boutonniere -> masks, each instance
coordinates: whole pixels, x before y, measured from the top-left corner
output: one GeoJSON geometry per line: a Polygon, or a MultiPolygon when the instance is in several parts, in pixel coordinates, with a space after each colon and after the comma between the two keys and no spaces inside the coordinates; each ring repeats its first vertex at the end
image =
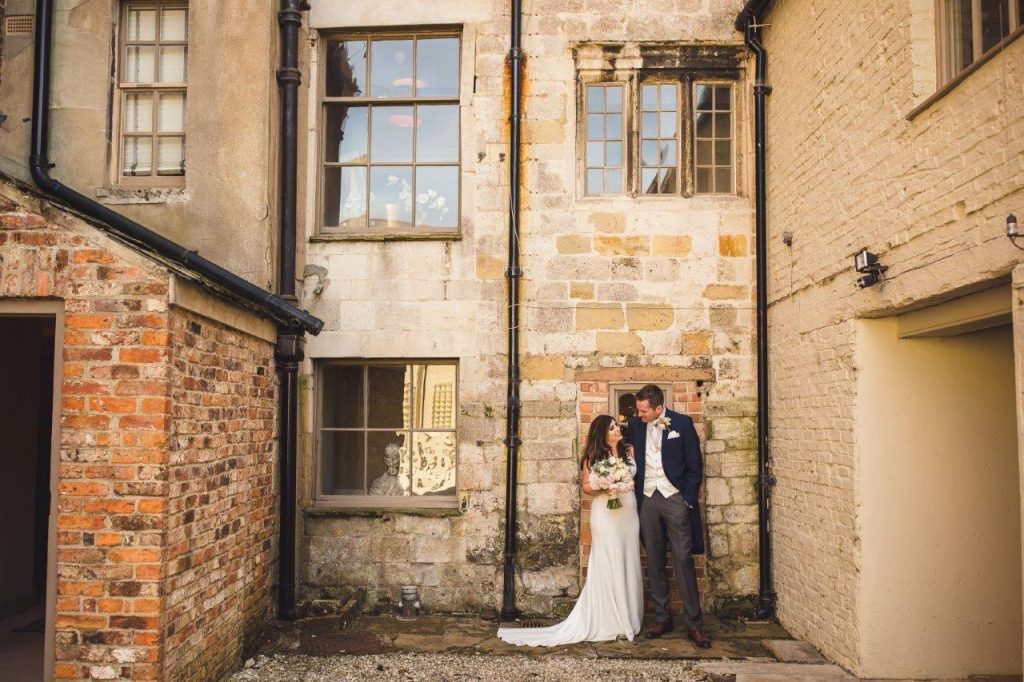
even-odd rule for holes
{"type": "Polygon", "coordinates": [[[665,431],[671,424],[670,419],[666,416],[661,416],[656,419],[652,422],[658,430],[665,431]]]}

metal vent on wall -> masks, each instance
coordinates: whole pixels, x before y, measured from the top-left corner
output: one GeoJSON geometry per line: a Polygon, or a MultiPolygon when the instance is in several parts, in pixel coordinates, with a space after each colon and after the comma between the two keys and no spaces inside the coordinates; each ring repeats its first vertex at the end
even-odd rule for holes
{"type": "Polygon", "coordinates": [[[9,36],[20,35],[32,35],[33,31],[33,21],[34,17],[31,15],[14,15],[5,17],[4,28],[5,34],[9,36]]]}

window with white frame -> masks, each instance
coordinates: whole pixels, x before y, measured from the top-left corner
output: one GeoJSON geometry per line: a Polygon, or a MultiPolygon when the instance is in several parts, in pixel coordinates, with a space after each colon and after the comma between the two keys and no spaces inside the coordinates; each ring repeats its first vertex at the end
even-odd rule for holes
{"type": "Polygon", "coordinates": [[[319,365],[317,381],[318,391],[316,496],[319,503],[364,506],[446,506],[454,503],[456,492],[457,451],[456,425],[457,405],[457,363],[453,361],[393,361],[364,362],[328,361],[319,365]]]}
{"type": "Polygon", "coordinates": [[[1019,32],[1024,22],[1024,0],[938,0],[938,47],[940,84],[947,83],[974,63],[996,50],[1010,35],[1019,32]]]}
{"type": "Polygon", "coordinates": [[[188,4],[180,1],[149,0],[123,3],[118,78],[119,142],[116,156],[118,181],[125,184],[162,185],[181,184],[185,174],[185,126],[188,48],[188,4]]]}
{"type": "Polygon", "coordinates": [[[457,32],[431,32],[329,34],[323,42],[323,75],[321,86],[321,129],[320,234],[439,236],[458,232],[460,205],[460,37],[457,32]]]}
{"type": "MultiPolygon", "coordinates": [[[[638,68],[633,58],[625,69],[580,70],[580,143],[583,150],[581,180],[583,196],[635,195],[644,196],[688,196],[694,194],[733,194],[736,190],[736,128],[733,84],[740,75],[737,53],[730,47],[638,45],[643,65],[638,68]]],[[[576,49],[577,63],[596,62],[594,50],[603,50],[601,64],[614,63],[612,47],[587,45],[576,49]]]]}

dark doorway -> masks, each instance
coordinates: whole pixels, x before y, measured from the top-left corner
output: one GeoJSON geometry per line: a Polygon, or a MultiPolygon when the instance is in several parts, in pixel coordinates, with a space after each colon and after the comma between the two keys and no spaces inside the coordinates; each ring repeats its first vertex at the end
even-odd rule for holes
{"type": "Polygon", "coordinates": [[[55,320],[52,316],[0,316],[0,452],[5,474],[0,479],[0,517],[4,522],[4,531],[0,536],[0,662],[0,674],[12,672],[5,669],[9,665],[17,665],[20,679],[27,679],[25,665],[42,675],[48,569],[50,493],[50,468],[52,447],[55,320]]]}

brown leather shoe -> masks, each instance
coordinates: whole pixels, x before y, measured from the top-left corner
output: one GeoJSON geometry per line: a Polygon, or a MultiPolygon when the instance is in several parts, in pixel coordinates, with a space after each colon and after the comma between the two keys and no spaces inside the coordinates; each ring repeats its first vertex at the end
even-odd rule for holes
{"type": "Polygon", "coordinates": [[[672,631],[674,628],[672,622],[658,622],[644,634],[647,639],[653,639],[658,638],[672,631]]]}
{"type": "Polygon", "coordinates": [[[710,639],[706,636],[702,630],[696,629],[688,629],[688,638],[701,648],[710,648],[712,645],[710,639]]]}

